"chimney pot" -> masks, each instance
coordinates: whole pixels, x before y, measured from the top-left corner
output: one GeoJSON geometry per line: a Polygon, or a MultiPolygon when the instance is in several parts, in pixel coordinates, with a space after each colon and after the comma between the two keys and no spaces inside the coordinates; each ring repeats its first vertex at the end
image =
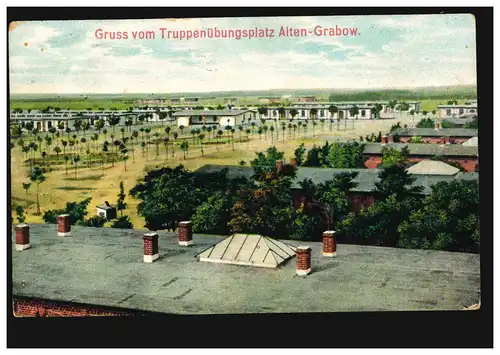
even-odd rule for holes
{"type": "Polygon", "coordinates": [[[159,257],[158,238],[158,234],[154,232],[149,232],[145,234],[144,234],[143,238],[144,244],[144,252],[143,261],[146,263],[151,263],[155,261],[159,257]]]}
{"type": "Polygon", "coordinates": [[[70,223],[69,214],[58,215],[58,236],[65,237],[71,236],[71,227],[70,223]]]}
{"type": "Polygon", "coordinates": [[[15,226],[16,236],[16,242],[15,249],[18,251],[22,251],[31,247],[30,240],[30,229],[28,224],[20,224],[15,226]]]}
{"type": "Polygon", "coordinates": [[[283,160],[279,160],[277,161],[276,162],[276,168],[277,172],[281,172],[283,168],[284,162],[283,164],[283,160]]]}
{"type": "Polygon", "coordinates": [[[304,276],[308,275],[311,271],[311,248],[308,246],[298,246],[296,250],[296,274],[300,276],[304,276]]]}
{"type": "Polygon", "coordinates": [[[323,240],[322,238],[323,244],[323,256],[330,257],[335,257],[336,255],[336,244],[335,231],[326,231],[324,232],[323,233],[323,240]]]}
{"type": "Polygon", "coordinates": [[[381,139],[381,144],[383,145],[387,144],[387,136],[382,136],[381,139]]]}
{"type": "Polygon", "coordinates": [[[193,245],[192,230],[192,223],[189,221],[183,221],[178,223],[178,244],[182,246],[188,246],[193,245]]]}

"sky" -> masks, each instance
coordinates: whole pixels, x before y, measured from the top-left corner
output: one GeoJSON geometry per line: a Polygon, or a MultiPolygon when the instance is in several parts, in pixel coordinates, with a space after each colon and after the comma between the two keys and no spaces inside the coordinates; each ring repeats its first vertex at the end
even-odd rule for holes
{"type": "Polygon", "coordinates": [[[429,86],[476,85],[476,49],[474,16],[465,14],[435,15],[408,15],[285,17],[184,19],[111,20],[107,21],[34,21],[11,24],[9,32],[10,93],[152,93],[321,88],[344,89],[364,89],[405,88],[429,86]],[[162,38],[160,28],[172,31],[205,30],[215,27],[219,29],[274,29],[274,37],[231,39],[224,38],[172,39],[162,38]],[[357,28],[358,34],[354,36],[316,36],[313,30],[318,26],[325,28],[357,28]],[[101,39],[96,36],[97,29],[108,32],[127,32],[128,39],[101,39]],[[307,36],[278,36],[281,26],[307,30],[307,36]],[[132,31],[154,31],[155,39],[133,39],[132,31]]]}

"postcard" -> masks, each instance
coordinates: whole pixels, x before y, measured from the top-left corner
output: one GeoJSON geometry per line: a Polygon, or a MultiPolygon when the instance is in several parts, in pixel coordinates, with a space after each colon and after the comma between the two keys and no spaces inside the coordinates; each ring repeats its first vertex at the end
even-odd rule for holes
{"type": "Polygon", "coordinates": [[[198,315],[480,310],[479,162],[475,16],[468,14],[416,15],[301,16],[19,21],[10,23],[8,37],[10,123],[12,298],[15,317],[128,316],[154,314],[198,315]]]}

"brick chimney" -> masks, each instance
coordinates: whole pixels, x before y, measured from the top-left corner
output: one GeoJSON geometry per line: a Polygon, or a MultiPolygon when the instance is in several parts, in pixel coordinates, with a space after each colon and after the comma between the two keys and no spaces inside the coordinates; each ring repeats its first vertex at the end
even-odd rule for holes
{"type": "Polygon", "coordinates": [[[383,135],[382,137],[381,135],[381,145],[386,145],[387,143],[387,136],[383,135]]]}
{"type": "Polygon", "coordinates": [[[336,240],[334,235],[336,231],[327,231],[323,232],[323,239],[322,237],[323,245],[323,256],[330,257],[335,257],[336,255],[336,240]]]}
{"type": "Polygon", "coordinates": [[[388,142],[390,143],[394,143],[394,136],[392,135],[388,135],[388,142]]]}
{"type": "Polygon", "coordinates": [[[26,249],[30,248],[31,244],[30,243],[30,233],[29,229],[30,229],[28,224],[20,224],[15,226],[16,236],[16,242],[15,249],[18,251],[22,251],[26,249]]]}
{"type": "Polygon", "coordinates": [[[158,240],[158,234],[154,232],[149,232],[145,234],[144,234],[143,238],[144,244],[144,254],[143,261],[146,263],[151,263],[157,259],[158,259],[159,255],[158,240]]]}
{"type": "Polygon", "coordinates": [[[178,223],[178,244],[182,246],[189,246],[193,244],[192,235],[192,223],[189,221],[183,221],[178,223]]]}
{"type": "Polygon", "coordinates": [[[71,227],[69,218],[69,214],[58,215],[58,236],[65,237],[71,236],[71,227]]]}
{"type": "Polygon", "coordinates": [[[296,250],[296,274],[300,276],[304,276],[308,275],[311,271],[311,248],[308,246],[298,246],[296,250]]]}
{"type": "Polygon", "coordinates": [[[290,165],[291,165],[295,168],[297,168],[297,159],[295,158],[291,158],[290,161],[290,165]]]}
{"type": "Polygon", "coordinates": [[[283,160],[277,160],[276,163],[276,168],[277,172],[281,172],[283,168],[284,162],[283,164],[283,160]]]}

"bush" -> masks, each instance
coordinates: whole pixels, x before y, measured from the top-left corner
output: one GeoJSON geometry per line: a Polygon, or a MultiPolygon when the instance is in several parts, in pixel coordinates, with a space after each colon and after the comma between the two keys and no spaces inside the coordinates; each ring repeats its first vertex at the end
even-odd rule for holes
{"type": "Polygon", "coordinates": [[[115,220],[111,226],[111,228],[131,229],[133,229],[133,225],[131,221],[130,220],[129,216],[122,216],[115,220]]]}
{"type": "Polygon", "coordinates": [[[309,214],[304,211],[304,205],[302,204],[300,208],[296,210],[296,216],[294,220],[291,234],[289,235],[290,239],[297,240],[311,241],[315,241],[319,240],[323,230],[324,224],[322,219],[319,215],[315,214],[309,214]]]}
{"type": "Polygon", "coordinates": [[[103,227],[103,226],[107,220],[105,217],[99,216],[94,216],[85,220],[81,220],[76,223],[76,225],[90,227],[94,227],[98,228],[103,227]]]}
{"type": "Polygon", "coordinates": [[[18,223],[21,224],[25,222],[24,208],[20,205],[17,205],[15,208],[15,209],[17,216],[18,223]]]}
{"type": "Polygon", "coordinates": [[[69,214],[70,225],[74,225],[78,223],[76,222],[83,221],[87,213],[87,208],[92,198],[88,198],[79,202],[68,202],[65,209],[50,210],[46,211],[42,217],[45,223],[53,224],[57,224],[57,217],[62,214],[69,214]]]}
{"type": "Polygon", "coordinates": [[[197,208],[191,219],[193,226],[193,231],[199,233],[216,234],[220,234],[224,235],[229,233],[228,223],[229,219],[229,213],[230,207],[229,198],[219,191],[218,193],[208,198],[208,200],[197,208]]]}

